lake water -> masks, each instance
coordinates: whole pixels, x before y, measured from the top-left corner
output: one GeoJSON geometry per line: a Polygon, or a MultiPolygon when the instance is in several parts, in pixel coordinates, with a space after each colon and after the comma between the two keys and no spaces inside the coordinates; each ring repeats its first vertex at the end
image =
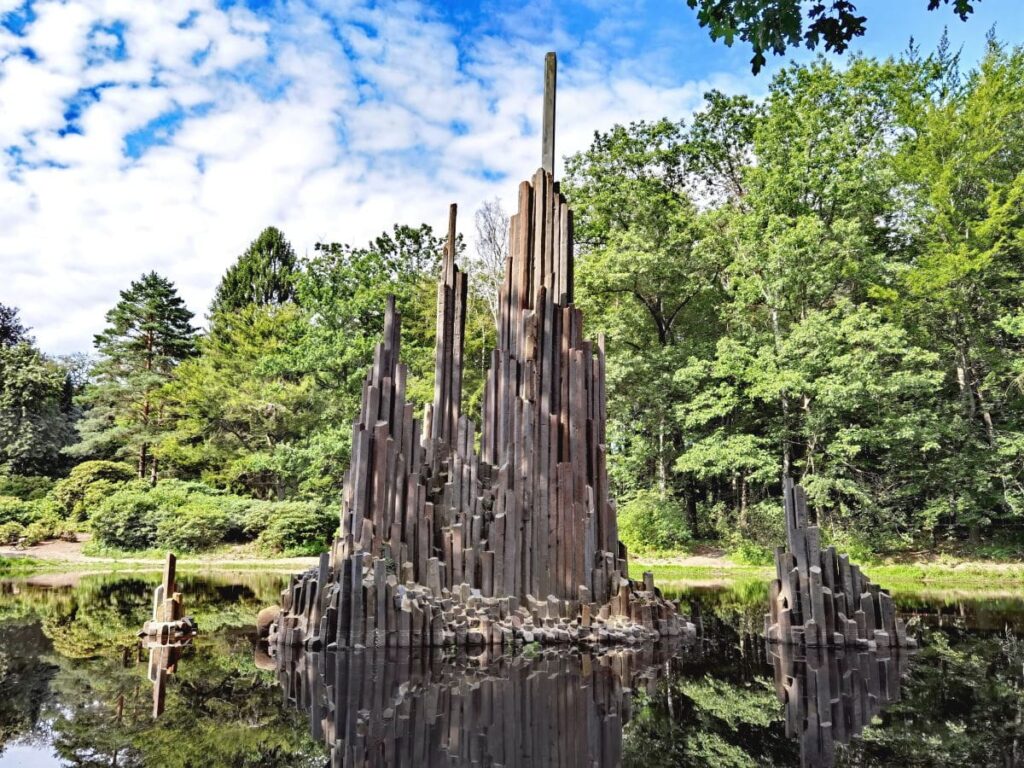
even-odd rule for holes
{"type": "Polygon", "coordinates": [[[954,594],[894,590],[897,606],[923,644],[915,654],[822,653],[796,657],[765,646],[760,636],[767,593],[763,583],[676,588],[700,629],[694,643],[591,654],[547,650],[517,654],[289,653],[275,660],[255,643],[253,620],[258,609],[273,602],[287,577],[270,573],[179,576],[187,612],[198,620],[202,635],[183,651],[167,684],[165,713],[153,719],[153,688],[147,676],[147,654],[137,648],[135,633],[149,615],[154,575],[51,576],[0,582],[0,768],[12,766],[514,766],[1024,766],[1024,595],[998,592],[954,594]]]}

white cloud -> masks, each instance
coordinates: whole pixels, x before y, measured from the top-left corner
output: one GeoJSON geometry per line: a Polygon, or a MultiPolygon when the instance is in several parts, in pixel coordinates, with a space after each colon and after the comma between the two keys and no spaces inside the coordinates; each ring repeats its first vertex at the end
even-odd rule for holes
{"type": "MultiPolygon", "coordinates": [[[[574,38],[556,18],[539,43],[506,34],[516,26],[488,20],[496,31],[467,36],[425,5],[408,1],[372,5],[286,0],[262,18],[238,6],[223,10],[211,0],[147,3],[130,0],[38,0],[24,39],[0,28],[0,271],[0,302],[17,305],[46,351],[86,350],[121,288],[151,268],[174,279],[192,310],[202,316],[222,271],[266,224],[281,226],[301,254],[322,239],[361,243],[396,222],[443,224],[449,201],[459,202],[464,232],[471,233],[471,213],[482,200],[498,195],[511,204],[518,180],[529,176],[539,163],[538,125],[542,56],[552,41],[565,53],[559,77],[558,150],[565,154],[587,147],[594,131],[630,119],[686,115],[709,86],[736,88],[726,76],[700,83],[645,79],[634,69],[604,62],[594,45],[574,38]],[[142,153],[126,156],[128,137],[142,153]],[[71,100],[79,111],[69,125],[71,100]]],[[[516,18],[547,24],[547,15],[526,11],[516,18]]]]}

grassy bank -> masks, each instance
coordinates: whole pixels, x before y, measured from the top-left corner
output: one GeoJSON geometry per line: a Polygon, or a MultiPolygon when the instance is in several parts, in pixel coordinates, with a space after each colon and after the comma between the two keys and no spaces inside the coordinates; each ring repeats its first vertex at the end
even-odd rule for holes
{"type": "MultiPolygon", "coordinates": [[[[921,563],[865,565],[863,569],[873,581],[884,587],[909,586],[947,586],[952,588],[983,587],[998,585],[1024,588],[1024,564],[1013,562],[967,562],[954,563],[921,563]]],[[[638,556],[630,565],[630,576],[640,579],[645,571],[653,571],[657,583],[718,580],[737,581],[768,580],[774,577],[774,566],[735,565],[724,559],[720,565],[695,565],[656,563],[646,562],[638,556]]]]}

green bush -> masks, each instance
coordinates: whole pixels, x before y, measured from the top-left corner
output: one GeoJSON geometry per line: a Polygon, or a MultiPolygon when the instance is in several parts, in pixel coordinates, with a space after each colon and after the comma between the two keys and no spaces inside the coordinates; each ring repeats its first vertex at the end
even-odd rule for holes
{"type": "Polygon", "coordinates": [[[76,466],[65,479],[60,480],[49,493],[49,497],[60,507],[62,517],[78,520],[87,519],[95,508],[99,507],[103,500],[114,494],[126,483],[137,476],[133,469],[124,463],[105,461],[86,461],[76,466]]]}
{"type": "Polygon", "coordinates": [[[33,513],[32,503],[13,496],[0,496],[0,523],[14,522],[23,525],[27,524],[32,521],[33,513]]]}
{"type": "Polygon", "coordinates": [[[294,501],[269,503],[260,510],[269,515],[266,525],[258,537],[258,546],[267,552],[289,554],[314,554],[324,551],[338,527],[339,521],[337,513],[311,502],[294,501]]]}
{"type": "Polygon", "coordinates": [[[164,509],[156,529],[156,542],[162,548],[179,551],[196,552],[221,544],[229,527],[229,517],[215,499],[198,496],[175,510],[164,509]]]}
{"type": "Polygon", "coordinates": [[[55,529],[54,521],[50,518],[42,518],[31,523],[24,528],[21,541],[24,546],[32,546],[54,537],[55,529]]]}
{"type": "Polygon", "coordinates": [[[17,522],[11,521],[10,522],[0,523],[0,545],[12,545],[17,544],[24,532],[24,526],[17,522]]]}
{"type": "Polygon", "coordinates": [[[149,492],[149,488],[144,482],[138,481],[126,485],[102,501],[90,516],[90,526],[98,542],[104,546],[126,550],[146,549],[154,545],[161,516],[161,511],[156,499],[149,492]]]}
{"type": "Polygon", "coordinates": [[[13,496],[28,502],[43,498],[51,490],[55,481],[49,477],[41,476],[13,475],[0,475],[0,496],[13,496]]]}
{"type": "Polygon", "coordinates": [[[637,493],[620,507],[618,514],[619,537],[631,552],[675,550],[685,548],[692,538],[685,522],[682,506],[674,499],[653,490],[645,490],[637,493]]]}

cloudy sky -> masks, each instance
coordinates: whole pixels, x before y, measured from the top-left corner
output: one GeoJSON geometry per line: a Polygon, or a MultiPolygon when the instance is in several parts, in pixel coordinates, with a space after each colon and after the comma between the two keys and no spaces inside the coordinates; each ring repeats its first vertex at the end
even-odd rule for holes
{"type": "MultiPolygon", "coordinates": [[[[696,109],[707,88],[763,94],[776,63],[754,79],[749,72],[749,50],[711,43],[682,0],[526,0],[522,2],[303,0],[0,0],[0,303],[18,306],[44,350],[56,353],[88,350],[119,290],[152,268],[174,280],[193,311],[202,317],[222,272],[266,224],[281,227],[301,254],[323,240],[360,243],[397,221],[443,227],[449,201],[460,204],[463,231],[470,233],[472,211],[487,197],[511,199],[517,183],[539,165],[538,133],[543,53],[559,51],[558,153],[585,149],[594,130],[636,118],[683,117],[696,109]]],[[[1019,0],[981,0],[976,16],[962,25],[947,8],[928,14],[925,0],[858,0],[859,9],[869,16],[869,33],[856,47],[881,56],[904,48],[911,33],[929,50],[946,24],[968,61],[976,59],[989,26],[1011,43],[1024,40],[1019,0]]]]}

